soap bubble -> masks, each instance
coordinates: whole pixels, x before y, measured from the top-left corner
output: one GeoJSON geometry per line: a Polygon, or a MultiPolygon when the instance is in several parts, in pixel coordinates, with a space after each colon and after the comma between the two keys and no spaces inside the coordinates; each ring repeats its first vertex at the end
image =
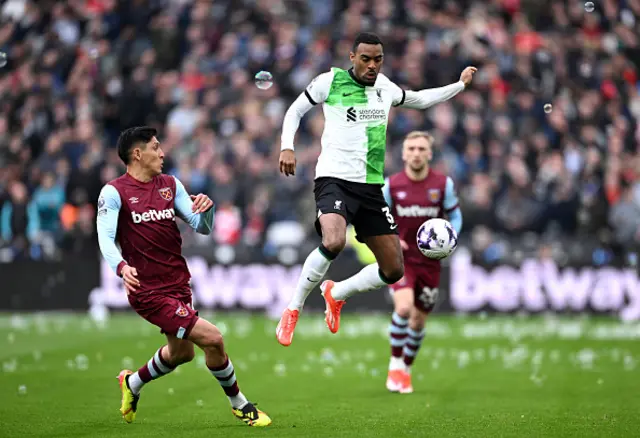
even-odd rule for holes
{"type": "Polygon", "coordinates": [[[553,104],[548,103],[546,104],[545,104],[543,108],[545,113],[547,113],[547,114],[551,113],[553,108],[552,105],[553,104]]]}
{"type": "Polygon", "coordinates": [[[595,8],[595,6],[593,2],[586,2],[585,5],[585,11],[589,13],[593,12],[595,8]]]}
{"type": "Polygon", "coordinates": [[[266,71],[261,71],[256,74],[254,79],[256,85],[259,89],[266,90],[272,87],[273,83],[273,77],[271,73],[266,71]]]}

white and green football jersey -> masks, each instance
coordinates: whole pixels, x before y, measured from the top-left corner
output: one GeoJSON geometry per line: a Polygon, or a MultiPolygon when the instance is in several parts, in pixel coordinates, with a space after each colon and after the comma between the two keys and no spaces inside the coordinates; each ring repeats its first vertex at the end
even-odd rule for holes
{"type": "Polygon", "coordinates": [[[321,142],[322,150],[316,168],[316,177],[332,177],[353,182],[375,184],[384,184],[383,174],[386,148],[386,133],[389,114],[392,105],[418,109],[425,109],[433,105],[450,99],[464,89],[464,85],[461,81],[442,87],[415,91],[403,90],[384,75],[379,73],[374,86],[365,86],[355,80],[350,71],[333,67],[329,72],[323,73],[316,77],[290,107],[283,121],[281,150],[293,149],[294,138],[301,119],[314,105],[322,103],[325,120],[325,124],[321,142]]]}
{"type": "Polygon", "coordinates": [[[333,177],[354,182],[380,184],[385,183],[383,174],[385,158],[387,124],[391,107],[403,103],[404,91],[381,73],[373,86],[365,86],[357,82],[346,69],[332,68],[330,72],[319,75],[307,88],[305,93],[312,103],[322,103],[325,120],[324,131],[321,140],[322,149],[316,168],[316,177],[333,177]]]}

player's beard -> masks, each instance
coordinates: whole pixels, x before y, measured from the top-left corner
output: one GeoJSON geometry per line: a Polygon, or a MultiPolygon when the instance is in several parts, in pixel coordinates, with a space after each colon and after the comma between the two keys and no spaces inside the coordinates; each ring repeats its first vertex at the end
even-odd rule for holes
{"type": "Polygon", "coordinates": [[[426,163],[419,166],[414,166],[416,165],[409,164],[408,168],[410,173],[412,177],[417,178],[421,177],[422,175],[427,173],[429,166],[428,168],[428,163],[426,163]]]}
{"type": "Polygon", "coordinates": [[[427,164],[423,164],[418,166],[413,165],[409,165],[411,171],[415,174],[419,174],[425,171],[425,168],[426,170],[428,166],[427,164]]]}

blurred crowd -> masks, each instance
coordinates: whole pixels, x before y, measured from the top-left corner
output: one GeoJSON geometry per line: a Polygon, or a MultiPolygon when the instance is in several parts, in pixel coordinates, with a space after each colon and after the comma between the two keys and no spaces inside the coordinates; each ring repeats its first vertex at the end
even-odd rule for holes
{"type": "Polygon", "coordinates": [[[287,107],[315,76],[333,66],[349,67],[349,50],[356,33],[365,30],[378,33],[386,44],[383,72],[405,89],[433,88],[455,82],[466,65],[479,67],[472,87],[450,101],[425,111],[394,109],[389,123],[387,173],[402,169],[400,151],[403,135],[414,129],[428,129],[436,138],[435,166],[451,175],[457,184],[465,221],[463,237],[488,260],[504,258],[525,239],[533,251],[560,251],[559,246],[590,240],[606,251],[630,250],[640,242],[640,78],[640,0],[599,0],[592,9],[578,0],[121,0],[5,0],[0,8],[0,259],[55,257],[65,252],[88,254],[96,252],[95,206],[101,185],[124,171],[114,150],[119,131],[134,125],[150,124],[158,128],[167,159],[166,171],[179,177],[190,192],[207,192],[217,204],[215,236],[184,235],[186,246],[240,248],[269,255],[282,246],[314,238],[312,181],[323,127],[322,111],[316,108],[304,118],[295,144],[298,167],[295,178],[281,177],[277,167],[281,122],[287,107]],[[262,69],[273,73],[274,85],[266,91],[255,86],[253,76],[262,69]]]}

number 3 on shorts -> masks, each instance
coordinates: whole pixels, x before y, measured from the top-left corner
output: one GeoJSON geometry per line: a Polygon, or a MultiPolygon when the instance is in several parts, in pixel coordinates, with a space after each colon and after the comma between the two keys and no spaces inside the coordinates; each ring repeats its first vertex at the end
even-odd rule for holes
{"type": "Polygon", "coordinates": [[[386,206],[381,209],[382,211],[385,215],[387,220],[391,226],[390,227],[391,229],[395,229],[397,226],[391,213],[390,212],[390,208],[387,206],[386,206]]]}

